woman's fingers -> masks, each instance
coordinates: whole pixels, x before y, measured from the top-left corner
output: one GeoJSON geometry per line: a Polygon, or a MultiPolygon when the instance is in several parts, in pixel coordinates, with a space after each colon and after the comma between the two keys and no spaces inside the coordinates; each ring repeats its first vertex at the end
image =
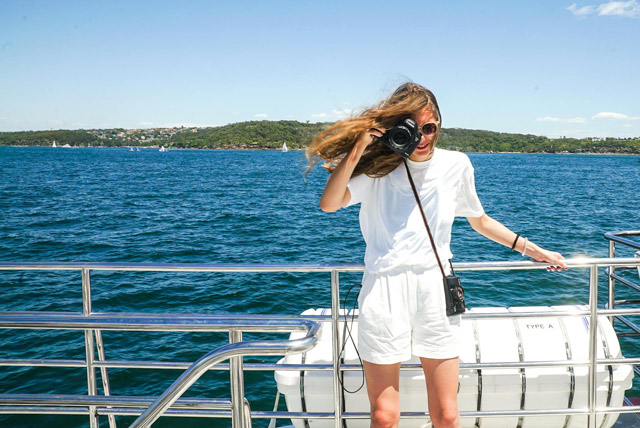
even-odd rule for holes
{"type": "Polygon", "coordinates": [[[566,265],[564,257],[559,253],[547,251],[545,249],[544,256],[540,261],[545,262],[552,264],[551,266],[547,267],[547,271],[560,271],[563,269],[568,270],[568,266],[566,265]]]}
{"type": "Polygon", "coordinates": [[[557,271],[561,271],[562,269],[567,270],[568,270],[568,266],[566,265],[564,257],[561,254],[557,253],[556,253],[558,257],[556,262],[556,269],[557,271]]]}
{"type": "Polygon", "coordinates": [[[380,128],[369,128],[367,131],[367,133],[373,136],[378,137],[382,137],[383,134],[384,136],[384,132],[382,132],[380,128]]]}
{"type": "Polygon", "coordinates": [[[356,144],[362,147],[362,146],[366,147],[370,145],[374,141],[375,137],[381,137],[385,133],[378,128],[370,128],[361,134],[356,144]]]}
{"type": "Polygon", "coordinates": [[[562,257],[562,254],[550,251],[548,257],[545,257],[544,262],[553,264],[546,269],[550,271],[559,272],[563,269],[565,270],[570,269],[564,261],[564,257],[562,257]]]}

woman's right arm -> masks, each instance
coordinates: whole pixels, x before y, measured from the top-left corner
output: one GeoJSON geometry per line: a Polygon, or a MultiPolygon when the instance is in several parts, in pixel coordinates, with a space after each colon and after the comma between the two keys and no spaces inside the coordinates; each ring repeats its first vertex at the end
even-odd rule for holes
{"type": "Polygon", "coordinates": [[[349,201],[351,197],[349,190],[347,186],[353,172],[366,148],[374,140],[373,136],[381,137],[383,134],[376,129],[370,129],[362,134],[349,153],[341,161],[330,175],[325,186],[323,193],[320,200],[320,208],[326,212],[334,212],[346,205],[349,201]]]}

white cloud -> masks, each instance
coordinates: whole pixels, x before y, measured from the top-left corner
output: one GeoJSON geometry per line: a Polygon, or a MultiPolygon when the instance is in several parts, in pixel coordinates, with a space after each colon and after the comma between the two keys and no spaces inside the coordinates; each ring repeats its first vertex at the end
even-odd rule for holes
{"type": "Polygon", "coordinates": [[[604,119],[607,120],[621,120],[628,121],[639,120],[640,118],[640,117],[632,117],[625,114],[612,112],[600,112],[598,113],[591,118],[594,120],[604,119]]]}
{"type": "Polygon", "coordinates": [[[536,119],[536,121],[541,122],[562,123],[570,123],[583,124],[587,122],[587,120],[579,117],[564,119],[548,116],[544,116],[546,117],[540,117],[536,119]]]}
{"type": "Polygon", "coordinates": [[[609,3],[601,4],[598,8],[598,15],[605,16],[637,17],[640,17],[640,6],[636,0],[630,0],[625,2],[623,1],[610,1],[609,3]]]}
{"type": "Polygon", "coordinates": [[[595,11],[595,7],[591,5],[584,6],[582,7],[578,7],[575,3],[570,6],[567,9],[572,12],[575,16],[579,18],[583,18],[592,13],[595,11]]]}
{"type": "Polygon", "coordinates": [[[547,116],[543,117],[540,117],[536,119],[537,121],[542,122],[558,122],[561,120],[558,118],[547,116]]]}
{"type": "Polygon", "coordinates": [[[635,18],[640,17],[640,5],[637,0],[630,0],[626,1],[610,1],[607,3],[602,3],[596,7],[593,5],[588,5],[580,7],[575,3],[566,8],[575,16],[582,19],[596,12],[598,16],[614,16],[635,18]]]}
{"type": "Polygon", "coordinates": [[[153,122],[145,121],[141,121],[143,122],[139,122],[138,126],[144,128],[148,128],[153,127],[153,122]]]}
{"type": "Polygon", "coordinates": [[[256,118],[264,119],[268,118],[268,115],[263,113],[257,113],[259,114],[254,114],[253,117],[256,118]]]}
{"type": "Polygon", "coordinates": [[[353,110],[349,109],[342,109],[338,110],[334,110],[332,111],[333,115],[337,117],[339,119],[345,119],[353,114],[353,110]]]}
{"type": "Polygon", "coordinates": [[[333,120],[342,120],[347,118],[351,116],[354,110],[348,109],[335,109],[328,113],[325,112],[313,114],[310,116],[314,119],[333,120]]]}

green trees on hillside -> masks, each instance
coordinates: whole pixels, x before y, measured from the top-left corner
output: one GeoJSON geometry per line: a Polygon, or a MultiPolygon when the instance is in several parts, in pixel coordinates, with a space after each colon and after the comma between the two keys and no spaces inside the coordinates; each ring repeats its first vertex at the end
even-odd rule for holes
{"type": "Polygon", "coordinates": [[[58,130],[54,131],[36,131],[10,132],[0,133],[0,145],[29,146],[51,146],[55,140],[58,147],[67,144],[71,146],[86,146],[95,142],[97,138],[88,132],[81,130],[58,130]]]}
{"type": "Polygon", "coordinates": [[[196,133],[188,131],[177,134],[171,139],[171,146],[186,148],[241,148],[245,149],[258,148],[274,149],[281,148],[284,142],[290,149],[297,149],[306,147],[317,133],[326,128],[330,124],[324,123],[316,123],[310,124],[293,121],[252,121],[231,124],[226,126],[210,128],[199,128],[196,133]]]}
{"type": "MultiPolygon", "coordinates": [[[[303,123],[295,121],[268,121],[264,120],[235,123],[219,127],[199,128],[164,128],[128,130],[120,129],[94,130],[70,130],[0,133],[0,145],[51,145],[55,140],[58,146],[68,144],[72,146],[149,146],[156,147],[224,149],[280,149],[285,142],[290,149],[301,149],[307,147],[315,135],[328,127],[332,123],[303,123]]],[[[583,153],[631,153],[640,154],[640,138],[628,139],[609,138],[602,140],[588,138],[582,139],[564,138],[555,140],[540,136],[454,128],[443,128],[440,133],[439,147],[468,152],[583,153]]]]}
{"type": "Polygon", "coordinates": [[[503,133],[479,130],[471,130],[455,128],[443,128],[439,138],[439,147],[468,152],[513,152],[538,153],[640,153],[640,138],[630,139],[620,139],[610,138],[603,140],[563,138],[559,139],[550,139],[546,137],[532,135],[503,133]]]}

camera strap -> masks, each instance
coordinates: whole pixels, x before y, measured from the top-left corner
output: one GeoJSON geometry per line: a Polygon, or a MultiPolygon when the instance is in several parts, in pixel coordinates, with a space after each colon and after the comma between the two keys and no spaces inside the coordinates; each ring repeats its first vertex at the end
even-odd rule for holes
{"type": "Polygon", "coordinates": [[[407,163],[406,159],[402,159],[406,169],[408,178],[412,188],[414,196],[418,206],[425,226],[435,255],[437,261],[442,274],[443,278],[446,278],[446,274],[437,251],[435,243],[431,232],[422,206],[420,200],[419,196],[407,163]]]}

